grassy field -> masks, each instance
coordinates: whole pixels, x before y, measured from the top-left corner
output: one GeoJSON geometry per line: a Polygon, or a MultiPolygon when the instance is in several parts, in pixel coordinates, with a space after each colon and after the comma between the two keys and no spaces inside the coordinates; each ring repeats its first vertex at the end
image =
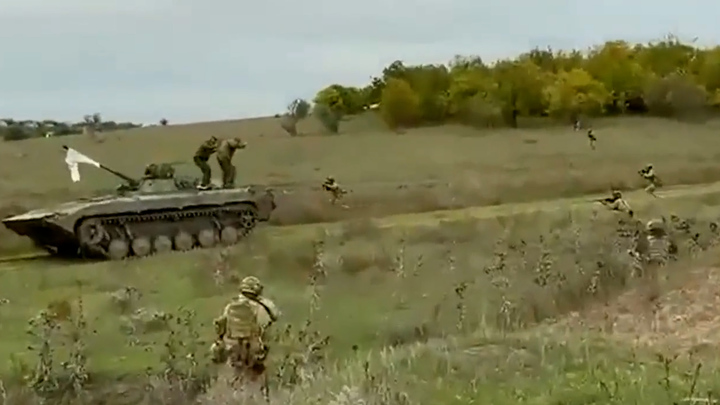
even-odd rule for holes
{"type": "MultiPolygon", "coordinates": [[[[9,386],[31,372],[40,359],[55,361],[39,385],[13,395],[22,397],[49,389],[49,382],[66,378],[83,383],[82,375],[92,375],[91,393],[123,403],[135,403],[147,387],[145,377],[150,370],[193,380],[207,373],[207,348],[212,337],[211,321],[227,299],[236,293],[238,279],[251,273],[260,277],[285,314],[273,337],[272,367],[273,403],[304,404],[311,400],[333,403],[411,404],[438,403],[591,403],[665,402],[718,391],[714,352],[707,348],[715,339],[707,307],[693,298],[711,298],[712,287],[699,280],[711,280],[720,236],[709,231],[709,222],[719,220],[717,194],[669,194],[658,201],[638,193],[633,200],[647,218],[672,213],[693,221],[690,234],[675,233],[680,249],[679,259],[657,279],[630,278],[629,239],[617,237],[620,216],[564,201],[555,203],[555,210],[532,211],[522,205],[473,209],[473,214],[427,219],[429,214],[388,218],[377,222],[358,220],[337,224],[270,228],[257,233],[248,243],[229,250],[199,251],[125,262],[52,265],[44,262],[0,269],[1,357],[9,359],[2,371],[9,386]],[[43,310],[58,314],[51,328],[29,327],[27,322],[43,310]],[[663,330],[650,326],[659,308],[667,308],[663,330]],[[704,296],[695,297],[693,291],[677,293],[694,285],[705,286],[704,296]],[[693,352],[668,364],[656,357],[693,352]],[[43,354],[38,342],[49,341],[52,352],[43,354]],[[693,325],[703,322],[696,336],[686,336],[693,325]],[[678,323],[686,308],[701,308],[678,323]],[[692,374],[700,361],[704,366],[696,378],[692,374]],[[673,338],[681,330],[684,338],[673,338]]],[[[153,379],[148,403],[187,403],[190,389],[173,381],[153,379]]],[[[233,403],[221,380],[199,399],[205,403],[233,403]]]]}
{"type": "MultiPolygon", "coordinates": [[[[583,133],[564,128],[482,131],[463,127],[447,126],[413,130],[401,135],[384,130],[372,115],[350,120],[340,136],[323,136],[312,121],[300,128],[307,136],[292,138],[282,133],[274,118],[180,126],[156,127],[106,134],[104,143],[95,143],[80,136],[0,143],[0,196],[2,213],[8,214],[86,195],[110,192],[120,181],[109,174],[93,168],[83,168],[83,181],[72,184],[63,160],[62,144],[67,144],[115,169],[138,176],[148,162],[184,161],[189,163],[179,168],[181,173],[194,175],[199,171],[190,162],[197,145],[210,134],[224,137],[240,135],[251,145],[235,157],[240,183],[271,184],[278,190],[279,207],[273,219],[274,225],[321,222],[404,213],[574,196],[607,191],[610,187],[637,188],[643,184],[637,172],[645,163],[653,163],[666,185],[703,183],[720,180],[720,170],[716,164],[716,124],[694,125],[653,119],[625,119],[600,121],[594,124],[599,141],[597,151],[590,150],[583,133]],[[319,189],[319,184],[329,174],[354,191],[348,197],[349,209],[328,206],[327,198],[319,189]]],[[[5,231],[0,240],[0,249],[8,252],[27,248],[5,231]]],[[[213,160],[216,178],[220,174],[213,160]]]]}
{"type": "MultiPolygon", "coordinates": [[[[593,203],[587,194],[606,190],[610,184],[637,187],[636,170],[651,161],[668,185],[720,182],[720,173],[713,165],[714,127],[640,120],[598,122],[599,150],[590,151],[582,134],[563,129],[486,132],[449,127],[415,130],[402,135],[368,131],[373,122],[353,122],[341,136],[320,136],[312,126],[303,130],[310,135],[292,139],[281,134],[269,119],[141,130],[107,135],[103,144],[67,138],[1,144],[0,195],[6,206],[32,207],[112,187],[114,180],[92,169],[83,170],[83,182],[71,185],[60,146],[64,142],[116,169],[136,174],[147,161],[188,159],[203,136],[241,134],[252,147],[235,158],[240,173],[251,183],[280,183],[291,192],[283,197],[275,225],[259,230],[247,242],[229,249],[188,252],[120,262],[84,263],[37,261],[0,263],[0,358],[1,404],[37,404],[42,397],[74,404],[202,404],[261,403],[257,398],[236,397],[221,378],[207,382],[219,371],[207,362],[213,319],[236,290],[242,276],[257,275],[284,313],[271,338],[270,383],[272,404],[577,404],[678,403],[693,397],[709,403],[720,396],[717,339],[718,234],[710,225],[720,223],[720,184],[668,187],[657,200],[639,190],[626,195],[642,220],[674,214],[690,222],[691,230],[671,229],[679,247],[678,259],[654,277],[632,277],[630,249],[633,224],[593,203]],[[310,188],[329,173],[354,189],[349,209],[329,210],[321,193],[310,188]],[[452,186],[427,187],[429,180],[452,186]]],[[[5,249],[17,248],[17,241],[2,239],[5,249]]]]}

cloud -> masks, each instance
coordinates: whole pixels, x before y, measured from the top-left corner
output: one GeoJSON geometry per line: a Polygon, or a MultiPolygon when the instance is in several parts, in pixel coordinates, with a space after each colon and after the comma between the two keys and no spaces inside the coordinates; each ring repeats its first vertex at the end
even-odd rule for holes
{"type": "Polygon", "coordinates": [[[720,8],[710,1],[692,0],[663,4],[640,0],[631,3],[609,0],[602,2],[509,0],[491,3],[466,0],[369,0],[361,2],[342,2],[323,0],[258,2],[169,0],[63,0],[5,0],[0,3],[0,36],[15,40],[5,44],[0,69],[0,109],[2,115],[29,118],[75,119],[99,110],[107,119],[155,121],[164,116],[173,122],[218,119],[279,112],[293,97],[311,97],[319,88],[333,82],[361,85],[393,60],[400,59],[411,63],[446,62],[456,54],[478,54],[487,60],[511,56],[533,47],[551,45],[555,48],[582,48],[610,39],[648,40],[673,31],[689,39],[697,35],[706,41],[720,35],[720,29],[712,18],[720,8]]]}

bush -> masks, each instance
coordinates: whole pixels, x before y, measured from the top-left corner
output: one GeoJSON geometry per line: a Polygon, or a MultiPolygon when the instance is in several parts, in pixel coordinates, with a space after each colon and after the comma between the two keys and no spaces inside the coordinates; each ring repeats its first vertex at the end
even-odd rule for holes
{"type": "Polygon", "coordinates": [[[404,127],[411,127],[417,124],[421,116],[420,105],[420,99],[407,81],[400,79],[389,79],[382,93],[380,105],[380,113],[385,123],[392,129],[398,129],[404,127]]]}
{"type": "Polygon", "coordinates": [[[333,134],[337,134],[339,131],[339,124],[343,117],[341,113],[324,104],[316,104],[313,110],[313,114],[318,120],[326,130],[333,134]]]}
{"type": "Polygon", "coordinates": [[[673,74],[667,77],[654,80],[648,87],[644,95],[645,103],[650,113],[654,115],[666,117],[683,117],[703,112],[707,105],[708,101],[708,96],[706,91],[703,87],[696,84],[686,76],[677,74],[673,74]]]}
{"type": "Polygon", "coordinates": [[[32,137],[32,133],[17,125],[13,125],[6,128],[2,131],[2,136],[5,141],[14,141],[27,139],[32,137]]]}
{"type": "Polygon", "coordinates": [[[303,99],[296,99],[288,105],[286,114],[282,118],[280,124],[281,126],[290,136],[298,136],[297,124],[308,116],[311,108],[310,103],[303,99]]]}

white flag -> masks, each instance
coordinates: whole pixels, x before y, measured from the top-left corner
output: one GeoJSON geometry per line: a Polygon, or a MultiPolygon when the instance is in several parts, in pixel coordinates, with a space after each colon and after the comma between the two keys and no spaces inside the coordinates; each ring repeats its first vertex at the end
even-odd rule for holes
{"type": "Polygon", "coordinates": [[[90,158],[71,148],[64,146],[67,152],[65,160],[66,164],[67,164],[71,174],[71,178],[73,182],[78,182],[80,179],[80,175],[78,165],[79,163],[83,163],[87,164],[92,165],[99,168],[101,167],[100,163],[95,161],[90,158]]]}

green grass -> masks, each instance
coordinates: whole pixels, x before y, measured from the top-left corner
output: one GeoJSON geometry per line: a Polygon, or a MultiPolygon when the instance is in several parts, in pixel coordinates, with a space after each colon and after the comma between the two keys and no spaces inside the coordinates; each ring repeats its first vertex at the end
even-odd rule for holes
{"type": "MultiPolygon", "coordinates": [[[[119,181],[109,174],[93,168],[82,168],[83,181],[71,184],[60,145],[67,144],[115,169],[138,176],[147,163],[161,161],[185,161],[178,171],[195,176],[199,171],[190,162],[195,149],[208,136],[243,136],[250,148],[237,153],[238,183],[276,184],[279,206],[271,222],[278,225],[332,221],[514,202],[524,202],[605,192],[611,187],[638,188],[643,184],[637,172],[645,163],[654,163],[665,185],[706,183],[720,180],[720,171],[717,167],[716,130],[714,124],[694,125],[654,119],[632,119],[606,120],[597,123],[598,149],[591,151],[583,134],[563,127],[542,129],[481,131],[452,125],[412,130],[401,136],[387,131],[367,116],[351,120],[340,136],[321,136],[310,122],[305,136],[292,138],[282,134],[272,118],[181,126],[155,127],[109,133],[102,144],[79,136],[1,143],[0,148],[0,197],[3,201],[0,213],[8,214],[92,194],[111,192],[119,181]],[[349,210],[331,207],[318,185],[329,174],[354,191],[348,197],[349,210]]],[[[27,248],[27,244],[3,230],[0,249],[7,252],[27,248]]],[[[220,176],[213,159],[215,178],[220,176]]]]}
{"type": "MultiPolygon", "coordinates": [[[[577,403],[597,397],[597,403],[621,403],[632,398],[655,400],[671,394],[657,387],[663,371],[651,360],[632,360],[631,350],[644,359],[653,349],[631,347],[631,343],[587,338],[579,327],[570,332],[542,326],[575,311],[613,300],[625,290],[646,282],[629,278],[624,244],[615,245],[618,215],[561,210],[545,212],[528,212],[509,217],[460,218],[431,225],[399,221],[393,228],[360,221],[338,225],[340,232],[324,232],[320,226],[294,233],[300,227],[274,228],[256,234],[248,243],[227,251],[202,251],[115,263],[110,262],[50,266],[46,263],[29,264],[21,268],[0,270],[0,297],[8,300],[0,309],[1,357],[13,360],[5,363],[5,375],[11,376],[35,363],[37,354],[27,349],[26,321],[52,302],[81,302],[88,327],[84,329],[88,371],[105,379],[140,378],[148,367],[161,372],[169,331],[123,333],[122,326],[126,321],[110,297],[112,292],[131,285],[143,294],[132,306],[179,315],[184,308],[193,314],[192,328],[175,327],[182,339],[191,340],[194,348],[181,348],[204,358],[212,336],[211,320],[235,292],[238,278],[252,273],[265,281],[267,294],[284,310],[272,356],[273,371],[287,366],[283,355],[296,352],[301,345],[295,336],[281,333],[288,324],[296,331],[310,320],[310,330],[331,338],[321,361],[304,364],[304,373],[314,374],[313,380],[289,385],[277,378],[274,395],[287,403],[307,403],[310,394],[327,399],[344,388],[351,391],[364,387],[361,359],[370,359],[374,374],[385,368],[384,391],[361,393],[371,403],[403,403],[395,397],[406,392],[415,403],[472,403],[484,398],[499,403],[577,403]],[[603,400],[602,384],[620,383],[612,401],[603,400]],[[218,285],[212,275],[217,269],[223,277],[218,285]],[[395,402],[378,402],[381,396],[393,396],[395,402]],[[312,274],[320,279],[314,285],[307,282],[312,274]],[[323,241],[319,254],[312,244],[323,241]],[[311,305],[311,295],[318,294],[317,304],[311,305]]],[[[657,200],[644,209],[648,215],[672,212],[697,219],[693,229],[702,233],[701,248],[710,248],[713,236],[707,232],[709,220],[717,220],[717,201],[700,202],[695,195],[657,200]]],[[[66,358],[73,350],[61,333],[52,339],[58,361],[66,358]]],[[[692,247],[680,234],[681,258],[675,270],[693,263],[692,247]]],[[[671,395],[681,395],[690,383],[676,382],[671,395]]],[[[660,287],[672,289],[677,277],[660,287]]],[[[673,368],[678,375],[689,366],[673,368]]],[[[703,382],[702,389],[710,389],[712,384],[703,382]]],[[[73,331],[66,323],[62,330],[73,331]]]]}
{"type": "MultiPolygon", "coordinates": [[[[292,139],[266,132],[263,137],[247,135],[258,154],[240,153],[237,165],[254,182],[290,182],[276,225],[259,229],[248,241],[229,249],[200,251],[119,262],[83,263],[32,261],[0,264],[0,354],[0,374],[8,395],[3,404],[35,404],[43,386],[27,384],[40,358],[57,360],[46,376],[61,378],[89,374],[92,380],[83,386],[94,404],[102,397],[107,403],[191,404],[196,393],[170,377],[176,373],[193,382],[217,371],[207,364],[207,349],[212,339],[212,320],[236,292],[239,278],[257,274],[284,314],[273,330],[271,360],[272,404],[517,404],[574,404],[679,403],[685,397],[718,397],[717,353],[704,347],[713,343],[716,322],[712,309],[718,236],[710,231],[709,224],[720,220],[720,184],[666,187],[658,200],[639,190],[625,195],[642,220],[675,214],[692,222],[691,232],[672,231],[680,247],[679,259],[653,279],[631,278],[630,239],[618,237],[618,229],[633,230],[633,225],[591,201],[591,194],[608,188],[611,183],[637,185],[635,170],[650,160],[669,185],[715,182],[714,128],[625,120],[599,125],[600,150],[592,154],[579,134],[557,129],[481,132],[451,127],[423,129],[400,135],[368,132],[366,122],[336,137],[307,136],[292,139]],[[308,186],[329,172],[356,188],[349,210],[329,210],[321,194],[308,186]],[[28,336],[28,320],[44,310],[61,311],[71,310],[48,338],[28,336]],[[660,331],[649,328],[653,307],[670,320],[679,317],[684,323],[667,323],[660,331]],[[165,323],[132,318],[138,309],[174,317],[165,323]],[[112,295],[129,286],[141,295],[118,303],[112,295]],[[426,189],[417,184],[430,179],[456,185],[426,189]],[[49,342],[53,353],[39,355],[37,340],[49,342]],[[306,347],[326,337],[330,341],[313,354],[306,347]],[[692,132],[693,143],[679,137],[675,131],[692,132]],[[668,365],[658,358],[658,353],[678,359],[668,365]],[[511,201],[500,206],[448,209],[511,201]],[[416,184],[408,190],[395,190],[399,183],[416,184]],[[522,142],[527,137],[537,138],[537,145],[522,142]],[[71,339],[80,331],[82,346],[71,339]],[[423,204],[408,203],[413,196],[423,204]]],[[[28,155],[9,161],[26,168],[0,185],[0,195],[6,202],[32,206],[101,189],[108,177],[89,169],[78,187],[70,190],[57,139],[2,144],[0,153],[10,157],[10,147],[28,155]],[[40,164],[51,161],[58,158],[43,177],[40,164]]],[[[150,159],[170,160],[191,154],[195,144],[210,132],[230,137],[249,123],[227,122],[210,126],[155,128],[124,134],[109,134],[101,145],[67,139],[85,153],[128,171],[150,159]],[[117,148],[132,149],[134,161],[122,161],[117,148]]],[[[198,399],[205,404],[238,404],[220,378],[198,399]]],[[[258,129],[272,121],[255,121],[258,129]]]]}

